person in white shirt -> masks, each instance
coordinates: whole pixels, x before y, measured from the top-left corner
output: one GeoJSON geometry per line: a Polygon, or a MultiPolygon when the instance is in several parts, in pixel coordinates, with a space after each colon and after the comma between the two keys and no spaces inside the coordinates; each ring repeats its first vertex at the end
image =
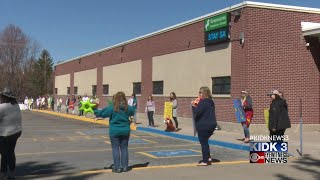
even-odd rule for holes
{"type": "Polygon", "coordinates": [[[41,97],[39,96],[36,101],[37,105],[37,109],[40,109],[41,99],[41,97]]]}
{"type": "Polygon", "coordinates": [[[61,113],[62,100],[59,96],[57,99],[57,112],[60,113],[61,113]]]}
{"type": "Polygon", "coordinates": [[[34,101],[32,97],[29,99],[29,109],[32,110],[33,110],[33,105],[34,101]]]}
{"type": "Polygon", "coordinates": [[[29,105],[28,107],[29,101],[27,96],[26,95],[24,102],[25,110],[29,110],[29,105]]]}
{"type": "Polygon", "coordinates": [[[45,101],[45,96],[43,96],[41,100],[41,105],[42,109],[45,109],[46,102],[45,101]]]}
{"type": "Polygon", "coordinates": [[[18,139],[21,135],[22,131],[22,118],[19,106],[17,102],[14,94],[7,88],[0,92],[0,103],[1,101],[0,108],[0,144],[1,164],[1,168],[0,179],[4,179],[5,175],[7,179],[14,179],[15,177],[16,160],[15,153],[15,147],[18,139]]]}
{"type": "Polygon", "coordinates": [[[89,97],[87,95],[86,93],[82,99],[83,102],[87,102],[89,99],[89,97]]]}

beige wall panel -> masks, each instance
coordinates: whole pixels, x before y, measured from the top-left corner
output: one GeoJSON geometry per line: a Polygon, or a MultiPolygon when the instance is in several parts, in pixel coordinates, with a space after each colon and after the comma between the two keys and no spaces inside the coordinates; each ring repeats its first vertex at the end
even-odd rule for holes
{"type": "Polygon", "coordinates": [[[131,62],[108,66],[103,67],[103,84],[109,84],[109,95],[113,95],[119,91],[123,91],[127,96],[132,94],[133,90],[133,82],[141,82],[141,60],[137,60],[135,61],[131,61],[131,62]]]}
{"type": "Polygon", "coordinates": [[[152,77],[153,81],[164,81],[164,94],[162,95],[168,96],[172,91],[176,92],[177,96],[184,97],[192,97],[198,95],[198,91],[201,86],[207,86],[212,90],[212,81],[211,77],[227,76],[231,76],[231,45],[228,43],[225,44],[215,45],[205,48],[206,47],[191,50],[154,57],[152,66],[153,70],[152,77]]]}
{"type": "Polygon", "coordinates": [[[59,89],[58,90],[58,94],[56,95],[67,95],[67,87],[70,87],[70,74],[64,74],[66,75],[55,76],[55,88],[59,89]]]}
{"type": "Polygon", "coordinates": [[[82,95],[86,94],[88,95],[92,95],[92,85],[97,85],[97,69],[91,69],[89,70],[83,71],[74,73],[74,87],[78,87],[78,95],[82,95]]]}

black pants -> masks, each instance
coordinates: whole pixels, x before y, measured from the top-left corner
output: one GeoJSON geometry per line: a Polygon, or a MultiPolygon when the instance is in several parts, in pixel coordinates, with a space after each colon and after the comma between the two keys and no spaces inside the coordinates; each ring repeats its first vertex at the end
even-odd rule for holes
{"type": "MultiPolygon", "coordinates": [[[[274,131],[270,130],[270,136],[277,136],[278,138],[276,139],[280,139],[281,136],[283,137],[284,134],[286,129],[282,129],[274,131]]],[[[283,142],[283,138],[281,138],[281,140],[276,140],[279,142],[283,142]]],[[[271,141],[274,142],[276,141],[271,141]]]]}
{"type": "Polygon", "coordinates": [[[178,124],[177,117],[173,117],[173,119],[175,123],[175,127],[178,128],[178,124]]]}
{"type": "Polygon", "coordinates": [[[210,138],[214,131],[215,130],[199,130],[198,133],[198,138],[201,145],[202,153],[202,160],[204,163],[208,163],[208,161],[210,157],[210,148],[208,142],[209,138],[210,138]]]}
{"type": "Polygon", "coordinates": [[[0,136],[0,145],[1,163],[1,172],[3,173],[7,173],[8,169],[8,166],[11,172],[14,172],[16,165],[16,160],[15,151],[16,143],[18,139],[21,135],[21,131],[17,133],[9,136],[0,136]]]}
{"type": "Polygon", "coordinates": [[[153,117],[154,111],[148,111],[147,113],[149,122],[149,126],[154,126],[154,121],[153,117]]]}

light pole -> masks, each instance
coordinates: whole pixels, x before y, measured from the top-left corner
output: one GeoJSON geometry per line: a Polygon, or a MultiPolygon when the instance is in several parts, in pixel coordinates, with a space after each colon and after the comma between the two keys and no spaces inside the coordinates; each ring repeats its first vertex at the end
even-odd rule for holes
{"type": "Polygon", "coordinates": [[[46,73],[47,70],[46,65],[47,67],[46,63],[47,64],[46,62],[47,58],[46,54],[44,58],[45,62],[45,91],[47,95],[47,76],[46,78],[47,72],[46,73]]]}

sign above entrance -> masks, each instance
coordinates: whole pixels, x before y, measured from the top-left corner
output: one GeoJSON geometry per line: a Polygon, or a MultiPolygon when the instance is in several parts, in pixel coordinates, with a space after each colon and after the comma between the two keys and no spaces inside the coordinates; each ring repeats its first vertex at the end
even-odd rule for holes
{"type": "Polygon", "coordinates": [[[223,28],[219,28],[221,29],[214,30],[207,32],[205,32],[205,43],[206,45],[211,44],[222,42],[229,40],[229,27],[225,27],[223,28]]]}
{"type": "Polygon", "coordinates": [[[205,32],[206,32],[217,29],[224,27],[230,26],[229,25],[229,13],[224,13],[207,19],[205,19],[204,26],[205,26],[204,28],[205,32]]]}

